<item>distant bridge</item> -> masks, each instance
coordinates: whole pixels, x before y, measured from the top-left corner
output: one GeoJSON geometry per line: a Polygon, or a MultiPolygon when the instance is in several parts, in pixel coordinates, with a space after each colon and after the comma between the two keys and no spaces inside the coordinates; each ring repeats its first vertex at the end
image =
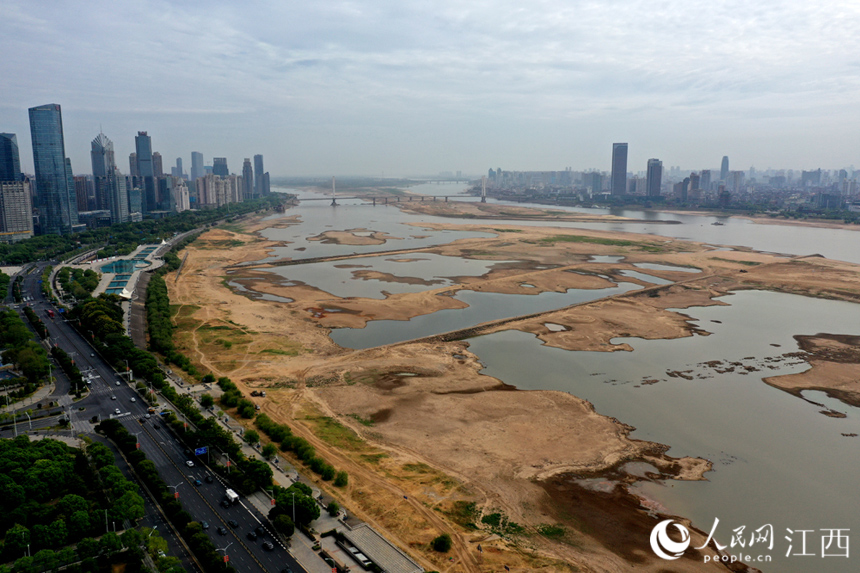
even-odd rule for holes
{"type": "Polygon", "coordinates": [[[336,200],[357,199],[371,201],[374,206],[379,202],[386,205],[390,202],[406,202],[413,202],[413,200],[423,202],[426,200],[437,201],[437,199],[444,199],[444,202],[448,202],[448,198],[461,199],[467,198],[472,199],[478,199],[478,197],[467,195],[459,194],[457,195],[415,195],[393,196],[340,196],[332,197],[331,195],[311,198],[300,198],[299,201],[328,201],[336,203],[336,200]]]}

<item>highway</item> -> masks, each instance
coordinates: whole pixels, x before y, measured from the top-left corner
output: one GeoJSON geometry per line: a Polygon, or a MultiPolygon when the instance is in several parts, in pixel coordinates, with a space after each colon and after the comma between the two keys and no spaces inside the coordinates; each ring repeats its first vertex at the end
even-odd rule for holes
{"type": "MultiPolygon", "coordinates": [[[[39,282],[44,263],[22,279],[22,295],[33,299],[28,303],[47,326],[51,343],[67,352],[84,375],[91,378],[86,397],[73,404],[69,393],[69,380],[55,367],[56,388],[49,399],[59,401],[70,415],[72,434],[93,434],[97,421],[116,417],[131,433],[136,435],[141,449],[154,464],[163,480],[176,492],[183,507],[195,521],[207,523],[209,527],[205,531],[221,554],[228,554],[230,564],[239,572],[279,572],[289,568],[296,573],[304,571],[272,533],[265,518],[251,504],[241,500],[227,508],[220,506],[227,488],[214,473],[210,473],[205,466],[205,459],[198,459],[182,445],[162,421],[158,414],[147,416],[147,405],[129,383],[99,356],[98,352],[57,311],[53,320],[45,312],[51,307],[42,294],[39,282]],[[247,534],[262,526],[265,535],[255,540],[249,539],[247,534]],[[272,541],[273,549],[265,550],[263,541],[272,541]]],[[[33,430],[56,424],[58,415],[43,419],[33,420],[33,430]]],[[[161,523],[161,515],[147,515],[146,521],[161,523]]],[[[164,537],[168,538],[166,524],[160,531],[164,537]]],[[[23,432],[22,423],[18,422],[18,433],[23,432]]],[[[9,437],[11,432],[4,432],[2,437],[9,437]]]]}

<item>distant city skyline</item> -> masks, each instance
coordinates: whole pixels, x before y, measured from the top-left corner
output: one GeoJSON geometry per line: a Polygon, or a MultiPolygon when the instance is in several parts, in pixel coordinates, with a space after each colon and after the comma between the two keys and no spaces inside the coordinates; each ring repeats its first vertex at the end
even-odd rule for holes
{"type": "MultiPolygon", "coordinates": [[[[840,169],[859,164],[856,93],[860,75],[854,56],[860,49],[860,5],[851,1],[764,0],[747,5],[678,0],[657,3],[627,0],[622,9],[552,0],[532,5],[503,0],[472,4],[442,0],[430,4],[377,1],[247,5],[217,0],[207,4],[145,0],[120,10],[102,0],[86,3],[57,2],[47,11],[23,0],[3,0],[0,29],[0,71],[5,80],[0,112],[0,132],[17,134],[20,149],[30,149],[26,109],[51,101],[63,105],[67,154],[76,170],[83,173],[92,134],[102,132],[112,139],[118,159],[134,152],[134,133],[147,130],[162,157],[190,159],[190,151],[226,158],[235,171],[250,154],[263,153],[272,176],[342,174],[384,176],[431,174],[446,171],[482,174],[491,164],[513,169],[612,168],[606,149],[619,140],[629,143],[628,166],[645,166],[649,157],[690,169],[715,169],[726,154],[736,169],[840,169]]],[[[22,170],[33,173],[32,156],[23,153],[22,170]]]]}

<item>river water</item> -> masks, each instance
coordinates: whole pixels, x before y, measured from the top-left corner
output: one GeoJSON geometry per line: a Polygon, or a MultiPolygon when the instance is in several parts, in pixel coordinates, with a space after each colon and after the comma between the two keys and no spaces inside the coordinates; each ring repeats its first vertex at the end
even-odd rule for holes
{"type": "MultiPolygon", "coordinates": [[[[552,389],[571,393],[594,404],[596,411],[636,427],[632,437],[671,445],[669,455],[706,457],[715,464],[706,482],[648,482],[635,486],[637,492],[660,503],[669,512],[691,518],[697,527],[707,532],[719,518],[714,537],[727,546],[735,529],[744,525],[746,534],[768,523],[773,527],[773,550],[764,545],[728,548],[733,554],[769,555],[773,562],[752,564],[765,571],[857,571],[856,558],[822,557],[822,530],[843,529],[853,542],[860,527],[855,481],[860,467],[860,435],[860,411],[815,392],[805,392],[807,402],[764,384],[763,377],[804,371],[810,366],[800,358],[785,355],[799,350],[792,335],[824,333],[860,335],[860,305],[771,292],[743,291],[721,299],[729,305],[684,309],[693,324],[712,334],[673,340],[614,339],[631,345],[633,352],[574,352],[543,346],[535,336],[513,330],[471,339],[471,349],[485,366],[484,372],[522,389],[552,389]],[[819,413],[829,407],[846,417],[832,418],[819,413]],[[805,557],[799,555],[803,531],[807,529],[805,557]]],[[[463,237],[487,236],[478,233],[430,231],[404,224],[408,222],[454,222],[458,220],[405,214],[395,207],[371,206],[347,200],[337,209],[320,201],[303,203],[286,214],[301,216],[302,222],[286,229],[268,229],[265,236],[292,242],[273,256],[310,257],[435,245],[463,237]],[[325,230],[346,230],[354,227],[383,231],[402,239],[375,246],[326,245],[306,239],[325,230]]],[[[632,224],[556,223],[552,226],[648,233],[724,246],[744,246],[771,252],[802,255],[818,253],[831,258],[860,263],[855,232],[822,228],[761,225],[739,219],[633,211],[611,211],[615,214],[646,221],[632,224]],[[654,223],[668,220],[681,221],[677,224],[654,223]]],[[[460,291],[456,296],[470,305],[467,309],[442,311],[404,321],[371,321],[365,329],[339,329],[331,334],[336,343],[357,349],[469,326],[492,319],[553,309],[635,287],[623,282],[614,288],[533,295],[505,295],[460,291]]],[[[381,290],[436,288],[351,279],[350,270],[302,264],[283,276],[349,296],[380,296],[381,290]]],[[[419,254],[413,257],[435,259],[407,273],[391,270],[397,257],[381,256],[377,265],[364,258],[353,262],[386,272],[429,280],[484,272],[482,264],[448,273],[439,272],[440,259],[419,254]]],[[[428,184],[411,190],[428,194],[454,194],[464,186],[428,184]]],[[[641,266],[627,275],[648,280],[648,266],[641,266]]],[[[605,214],[609,210],[551,207],[555,209],[605,214]]],[[[508,221],[512,224],[547,225],[542,222],[508,221]]],[[[842,553],[833,543],[828,552],[842,553]]]]}

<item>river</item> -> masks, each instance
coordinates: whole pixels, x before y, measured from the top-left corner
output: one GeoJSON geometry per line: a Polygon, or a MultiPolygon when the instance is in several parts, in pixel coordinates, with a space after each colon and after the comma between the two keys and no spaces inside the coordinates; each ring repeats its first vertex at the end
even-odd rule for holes
{"type": "MultiPolygon", "coordinates": [[[[860,335],[860,305],[770,292],[745,291],[721,298],[729,305],[685,309],[694,324],[711,335],[671,340],[614,339],[631,345],[633,352],[572,352],[543,346],[535,336],[514,330],[471,339],[471,349],[485,366],[484,372],[522,389],[551,389],[569,392],[594,404],[596,411],[636,427],[631,437],[668,444],[669,455],[706,457],[715,464],[707,482],[655,482],[636,485],[637,492],[662,504],[669,513],[687,516],[706,533],[719,518],[715,537],[728,546],[734,529],[744,525],[746,533],[769,523],[773,529],[773,550],[764,545],[728,548],[733,554],[770,555],[773,563],[753,564],[765,571],[856,571],[851,559],[822,556],[822,536],[834,528],[860,532],[860,518],[853,490],[860,465],[860,437],[860,411],[812,391],[804,396],[846,415],[843,419],[821,415],[822,408],[764,384],[762,377],[803,371],[810,366],[800,358],[784,356],[799,349],[792,335],[824,333],[860,335]],[[786,555],[789,545],[798,553],[803,529],[807,531],[806,556],[786,555]]],[[[264,236],[292,242],[272,255],[299,258],[435,245],[463,237],[488,236],[478,233],[424,230],[407,222],[452,222],[456,220],[407,214],[392,206],[374,206],[348,200],[335,209],[319,201],[303,203],[286,214],[301,216],[302,222],[286,229],[267,229],[264,236]],[[386,232],[402,239],[375,246],[326,245],[306,239],[323,231],[363,228],[386,232]]],[[[639,223],[551,223],[558,227],[647,233],[726,246],[743,246],[765,251],[802,255],[818,253],[831,258],[860,263],[856,232],[836,229],[755,224],[749,220],[653,212],[551,207],[555,209],[618,215],[646,221],[639,223]],[[680,224],[653,223],[670,219],[680,224]]],[[[471,304],[468,309],[443,311],[405,321],[372,321],[364,330],[344,329],[333,331],[332,338],[343,346],[366,347],[464,327],[495,318],[553,309],[613,293],[605,289],[534,295],[503,295],[462,291],[455,296],[471,304]]],[[[347,272],[322,265],[289,267],[282,276],[319,284],[343,296],[382,296],[380,286],[349,278],[347,272]]],[[[427,280],[441,280],[438,255],[427,257],[408,274],[427,280]]],[[[454,193],[464,186],[431,184],[412,189],[429,195],[454,193]]],[[[379,256],[379,265],[362,258],[360,264],[389,273],[397,261],[379,256]]],[[[447,275],[483,272],[484,266],[472,262],[447,275]]],[[[494,221],[520,225],[548,225],[544,222],[494,221]]],[[[619,283],[618,292],[634,287],[631,283],[619,283]]],[[[396,285],[411,290],[415,285],[396,285]]]]}

